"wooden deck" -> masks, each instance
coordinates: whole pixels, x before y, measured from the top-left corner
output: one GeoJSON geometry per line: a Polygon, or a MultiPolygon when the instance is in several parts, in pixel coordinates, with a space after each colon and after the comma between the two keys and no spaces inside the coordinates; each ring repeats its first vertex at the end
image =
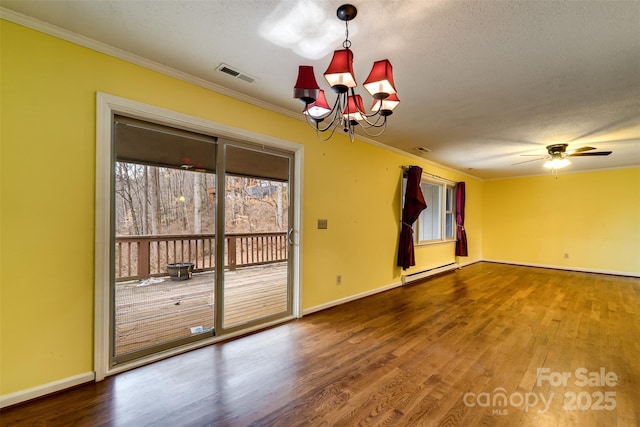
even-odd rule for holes
{"type": "MultiPolygon", "coordinates": [[[[174,281],[164,277],[118,283],[116,290],[116,355],[120,355],[169,341],[190,336],[192,327],[212,328],[214,324],[214,272],[195,273],[190,280],[174,281]]],[[[225,272],[224,311],[224,327],[230,327],[271,315],[287,311],[287,264],[285,262],[259,266],[245,267],[225,272]]]]}

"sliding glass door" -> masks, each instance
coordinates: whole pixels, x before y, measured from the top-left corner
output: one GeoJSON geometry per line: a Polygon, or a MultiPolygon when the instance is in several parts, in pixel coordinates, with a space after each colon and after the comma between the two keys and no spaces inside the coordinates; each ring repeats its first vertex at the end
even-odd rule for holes
{"type": "Polygon", "coordinates": [[[219,139],[213,136],[123,116],[115,115],[113,120],[112,233],[111,328],[110,362],[112,366],[199,340],[292,315],[292,288],[291,225],[293,221],[291,174],[294,159],[291,153],[240,142],[219,139]]]}

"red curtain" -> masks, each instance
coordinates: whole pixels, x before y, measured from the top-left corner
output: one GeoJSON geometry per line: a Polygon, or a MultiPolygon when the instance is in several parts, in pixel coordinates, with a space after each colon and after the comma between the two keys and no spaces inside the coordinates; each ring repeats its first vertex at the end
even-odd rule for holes
{"type": "Polygon", "coordinates": [[[427,207],[420,186],[422,172],[422,168],[415,166],[411,166],[408,171],[403,210],[402,211],[402,225],[400,235],[397,265],[405,269],[415,265],[413,234],[413,230],[412,225],[418,218],[421,212],[427,207]]]}
{"type": "Polygon", "coordinates": [[[468,256],[467,239],[464,226],[465,204],[465,182],[459,182],[456,186],[456,214],[457,238],[455,252],[455,256],[468,256]]]}

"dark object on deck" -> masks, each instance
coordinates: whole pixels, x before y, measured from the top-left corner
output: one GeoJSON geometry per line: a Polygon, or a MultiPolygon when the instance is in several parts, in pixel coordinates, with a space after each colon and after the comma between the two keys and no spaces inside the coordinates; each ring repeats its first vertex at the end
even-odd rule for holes
{"type": "Polygon", "coordinates": [[[194,263],[184,262],[186,263],[172,263],[167,265],[167,269],[171,280],[176,280],[174,281],[183,280],[187,280],[191,278],[193,269],[194,267],[194,263]]]}

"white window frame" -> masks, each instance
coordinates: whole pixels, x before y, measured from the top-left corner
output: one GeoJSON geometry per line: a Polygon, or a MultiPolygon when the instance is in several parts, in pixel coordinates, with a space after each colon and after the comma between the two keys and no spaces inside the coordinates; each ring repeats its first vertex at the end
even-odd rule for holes
{"type": "MultiPolygon", "coordinates": [[[[421,190],[422,188],[422,183],[427,183],[431,185],[439,187],[439,191],[440,199],[439,206],[437,206],[440,223],[439,238],[427,240],[420,240],[421,233],[421,228],[424,227],[422,220],[424,217],[424,211],[413,225],[414,231],[414,243],[417,245],[428,245],[455,242],[456,238],[455,209],[455,189],[456,183],[454,182],[434,177],[425,177],[423,176],[421,180],[421,190]],[[446,223],[447,215],[451,215],[452,233],[452,237],[446,237],[446,223]],[[451,189],[451,201],[450,208],[448,211],[446,201],[447,189],[451,189]]],[[[427,209],[435,209],[437,208],[427,201],[428,206],[427,209]]]]}

